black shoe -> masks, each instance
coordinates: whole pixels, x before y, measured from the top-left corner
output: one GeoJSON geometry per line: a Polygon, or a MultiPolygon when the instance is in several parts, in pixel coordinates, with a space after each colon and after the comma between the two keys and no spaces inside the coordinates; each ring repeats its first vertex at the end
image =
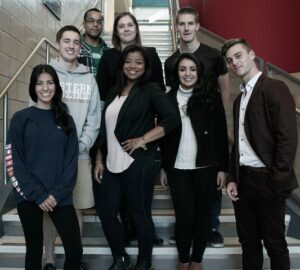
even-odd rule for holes
{"type": "Polygon", "coordinates": [[[161,245],[165,242],[164,241],[162,238],[155,234],[153,240],[153,244],[156,245],[161,245]]]}
{"type": "Polygon", "coordinates": [[[224,239],[220,232],[216,231],[212,231],[209,239],[208,245],[215,248],[220,248],[224,247],[224,239]]]}
{"type": "Polygon", "coordinates": [[[169,239],[169,244],[172,245],[176,245],[176,241],[175,236],[171,236],[169,239]]]}
{"type": "Polygon", "coordinates": [[[43,270],[56,270],[56,267],[51,263],[46,263],[43,268],[43,270]]]}
{"type": "Polygon", "coordinates": [[[134,270],[153,270],[155,269],[151,266],[151,262],[143,260],[138,260],[136,264],[133,269],[134,270]]]}
{"type": "Polygon", "coordinates": [[[89,268],[89,264],[85,262],[80,262],[80,270],[88,270],[89,268]]]}
{"type": "Polygon", "coordinates": [[[109,268],[108,270],[126,270],[131,268],[129,257],[127,254],[125,256],[119,257],[114,258],[114,260],[112,264],[109,268]]]}

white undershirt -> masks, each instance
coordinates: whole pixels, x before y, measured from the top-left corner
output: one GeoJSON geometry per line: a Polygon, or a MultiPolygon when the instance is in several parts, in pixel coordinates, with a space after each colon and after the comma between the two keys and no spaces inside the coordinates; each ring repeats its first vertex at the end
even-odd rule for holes
{"type": "Polygon", "coordinates": [[[192,94],[193,89],[185,90],[180,87],[177,93],[177,99],[180,113],[181,117],[182,127],[182,131],[178,150],[174,167],[177,169],[196,169],[197,144],[195,134],[191,123],[190,118],[186,113],[186,109],[188,100],[192,94]]]}
{"type": "Polygon", "coordinates": [[[249,142],[245,133],[244,124],[245,115],[247,106],[255,85],[259,77],[261,76],[262,72],[259,72],[250,80],[245,84],[244,83],[240,85],[240,89],[243,94],[242,95],[240,104],[239,121],[239,156],[240,156],[239,160],[239,164],[242,166],[261,167],[265,167],[265,165],[260,159],[255,152],[249,142]]]}
{"type": "Polygon", "coordinates": [[[125,171],[131,164],[134,160],[128,153],[124,151],[116,137],[114,132],[120,110],[127,97],[128,96],[116,96],[113,102],[108,106],[105,114],[105,118],[106,130],[108,154],[107,155],[106,164],[109,171],[113,173],[119,173],[125,171]]]}

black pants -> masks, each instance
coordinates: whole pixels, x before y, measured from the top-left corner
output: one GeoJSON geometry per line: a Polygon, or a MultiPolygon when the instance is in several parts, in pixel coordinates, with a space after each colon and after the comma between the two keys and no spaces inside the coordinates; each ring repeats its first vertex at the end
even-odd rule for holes
{"type": "Polygon", "coordinates": [[[287,243],[285,239],[285,206],[286,196],[277,192],[273,188],[269,173],[255,172],[246,168],[241,167],[240,171],[239,200],[234,203],[237,230],[243,253],[243,270],[260,270],[263,266],[263,253],[262,240],[270,258],[272,270],[286,270],[290,269],[289,253],[287,247],[287,243]]]}
{"type": "MultiPolygon", "coordinates": [[[[24,201],[17,204],[17,208],[21,223],[23,228],[26,244],[25,270],[41,270],[42,266],[43,242],[43,211],[33,202],[24,201]]],[[[64,270],[80,270],[80,262],[82,254],[82,247],[79,226],[75,210],[72,204],[66,206],[56,207],[53,212],[49,212],[49,215],[53,222],[62,241],[65,252],[65,259],[64,270]]]]}
{"type": "Polygon", "coordinates": [[[119,173],[111,173],[105,167],[103,174],[103,178],[101,184],[95,185],[96,193],[96,208],[100,218],[105,235],[110,246],[114,257],[119,257],[125,255],[124,231],[123,227],[118,218],[118,214],[120,210],[123,196],[124,196],[135,222],[137,233],[139,253],[137,259],[151,262],[153,244],[154,226],[151,214],[151,207],[153,195],[155,175],[153,165],[148,167],[138,164],[135,160],[126,171],[119,173]]]}
{"type": "Polygon", "coordinates": [[[175,232],[176,243],[179,255],[180,262],[185,263],[191,261],[199,263],[202,261],[203,256],[207,243],[210,231],[211,213],[211,209],[216,195],[217,187],[217,167],[206,168],[191,170],[184,170],[174,169],[168,173],[168,178],[170,186],[172,198],[174,206],[176,219],[175,232]],[[190,250],[192,246],[192,254],[190,258],[190,250]]]}

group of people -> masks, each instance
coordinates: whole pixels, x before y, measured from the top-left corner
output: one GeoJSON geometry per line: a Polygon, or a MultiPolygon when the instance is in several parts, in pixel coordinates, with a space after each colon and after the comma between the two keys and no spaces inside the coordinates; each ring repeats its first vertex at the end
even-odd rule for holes
{"type": "Polygon", "coordinates": [[[226,190],[234,205],[239,239],[243,250],[243,269],[262,269],[263,260],[262,239],[270,258],[272,270],[289,270],[289,255],[284,235],[284,215],[285,201],[292,189],[297,187],[293,166],[297,144],[297,133],[294,101],[285,83],[265,77],[258,69],[255,63],[255,54],[246,39],[227,40],[220,51],[199,42],[196,35],[199,28],[198,13],[192,7],[183,7],[177,13],[176,28],[180,36],[179,49],[165,61],[165,84],[163,78],[162,66],[155,48],[142,47],[139,27],[136,19],[130,12],[123,12],[115,18],[112,37],[113,48],[108,48],[100,36],[103,29],[103,13],[94,7],[84,14],[84,36],[73,25],[64,26],[58,31],[56,40],[59,48],[58,58],[51,60],[50,65],[38,65],[32,70],[28,92],[34,105],[18,112],[11,119],[6,149],[7,172],[15,188],[18,212],[23,227],[26,245],[25,270],[41,270],[44,244],[46,260],[43,270],[55,270],[54,248],[57,229],[65,250],[64,270],[86,270],[90,266],[82,260],[82,210],[95,206],[114,259],[108,270],[152,270],[152,245],[164,241],[156,235],[151,210],[155,180],[158,174],[155,162],[158,149],[162,152],[160,176],[162,186],[170,189],[175,211],[175,239],[179,257],[178,270],[203,270],[203,253],[208,243],[223,245],[223,240],[218,231],[222,189],[226,184],[226,190]],[[229,159],[229,151],[225,110],[228,106],[229,92],[228,66],[242,80],[241,93],[234,103],[234,144],[229,159]],[[138,241],[138,255],[134,267],[125,247],[134,235],[138,241]]]}

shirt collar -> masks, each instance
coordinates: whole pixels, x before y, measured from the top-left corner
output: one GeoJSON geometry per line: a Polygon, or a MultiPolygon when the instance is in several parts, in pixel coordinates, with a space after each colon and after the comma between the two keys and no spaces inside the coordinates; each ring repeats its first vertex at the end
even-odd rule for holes
{"type": "Polygon", "coordinates": [[[243,93],[244,93],[246,89],[247,93],[251,92],[260,76],[262,75],[262,72],[261,71],[259,72],[245,84],[246,83],[242,83],[239,88],[241,89],[239,90],[243,93]]]}

